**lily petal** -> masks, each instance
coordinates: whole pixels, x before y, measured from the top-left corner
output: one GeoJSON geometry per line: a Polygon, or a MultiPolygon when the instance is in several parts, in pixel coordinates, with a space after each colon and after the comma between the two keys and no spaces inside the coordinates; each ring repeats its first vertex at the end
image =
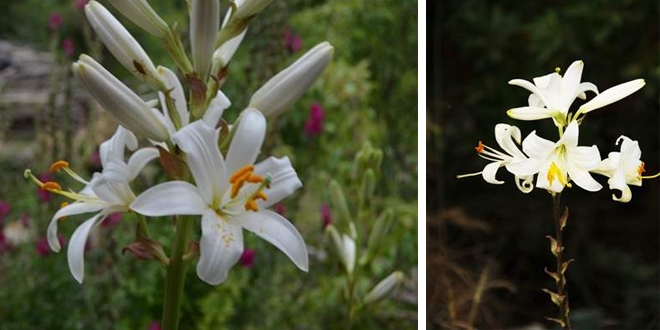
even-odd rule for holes
{"type": "Polygon", "coordinates": [[[567,70],[562,80],[561,89],[561,94],[560,105],[561,109],[568,109],[575,99],[579,93],[578,88],[581,78],[584,65],[583,62],[578,60],[572,63],[567,70]]]}
{"type": "Polygon", "coordinates": [[[75,230],[70,240],[67,251],[68,263],[71,272],[74,278],[81,284],[82,284],[84,276],[84,258],[85,246],[91,229],[103,219],[102,214],[99,214],[87,220],[75,230]]]}
{"type": "Polygon", "coordinates": [[[535,130],[526,137],[522,144],[523,150],[530,158],[541,159],[545,159],[552,151],[555,147],[557,145],[553,142],[537,136],[535,130]]]}
{"type": "Polygon", "coordinates": [[[226,164],[226,169],[227,173],[233,173],[245,166],[254,164],[260,150],[265,137],[266,129],[266,121],[264,115],[256,109],[248,108],[241,113],[236,131],[234,135],[227,153],[226,164]]]}
{"type": "Polygon", "coordinates": [[[587,113],[591,111],[605,106],[618,101],[632,94],[645,86],[645,82],[642,78],[636,80],[630,81],[610,88],[604,91],[585,104],[580,107],[579,112],[583,113],[587,113]]]}
{"type": "Polygon", "coordinates": [[[47,231],[47,240],[50,248],[55,252],[59,252],[61,248],[57,233],[58,220],[63,217],[87,213],[97,212],[103,209],[107,205],[100,203],[76,202],[66,206],[57,211],[49,224],[47,231]]]}
{"type": "Polygon", "coordinates": [[[501,162],[494,162],[485,166],[485,167],[482,173],[482,176],[486,182],[493,184],[502,184],[505,182],[496,179],[496,174],[499,169],[502,166],[501,162]]]}
{"type": "Polygon", "coordinates": [[[568,174],[573,181],[579,186],[584,189],[592,192],[599,191],[602,187],[591,175],[587,170],[581,168],[572,162],[567,160],[567,170],[568,174]]]}
{"type": "Polygon", "coordinates": [[[302,186],[302,183],[298,177],[288,157],[279,158],[269,157],[269,158],[255,165],[255,173],[261,176],[269,175],[271,179],[270,188],[266,188],[264,191],[269,199],[265,201],[259,201],[258,203],[260,207],[266,208],[276,204],[294,192],[302,186]]]}
{"type": "Polygon", "coordinates": [[[512,118],[520,120],[525,120],[527,121],[543,119],[547,118],[551,118],[560,113],[560,112],[540,107],[521,107],[517,108],[514,108],[507,111],[507,115],[512,118]]]}
{"type": "Polygon", "coordinates": [[[187,162],[197,185],[207,205],[211,205],[215,199],[221,198],[222,194],[226,189],[228,183],[226,171],[226,165],[219,150],[217,145],[218,137],[218,132],[213,128],[209,126],[202,120],[198,120],[185,127],[172,136],[172,140],[186,153],[187,162]]]}
{"type": "MultiPolygon", "coordinates": [[[[174,101],[177,113],[181,121],[181,127],[186,127],[189,123],[189,112],[187,107],[187,103],[183,88],[180,81],[175,73],[167,67],[160,66],[156,69],[158,74],[164,82],[167,90],[170,90],[170,96],[174,101]]],[[[164,94],[159,91],[159,97],[162,107],[164,116],[166,117],[168,121],[172,121],[169,113],[164,94]]]]}
{"type": "Polygon", "coordinates": [[[298,268],[306,272],[308,271],[308,252],[304,240],[299,232],[287,219],[276,213],[268,210],[263,210],[256,213],[249,212],[233,219],[241,226],[274,245],[293,261],[298,268]]]}
{"type": "Polygon", "coordinates": [[[201,215],[208,207],[196,186],[187,182],[181,181],[169,181],[155,186],[145,191],[136,198],[130,206],[130,208],[138,213],[148,216],[183,215],[201,215]]]}
{"type": "Polygon", "coordinates": [[[626,183],[625,174],[621,171],[616,171],[612,177],[608,181],[610,190],[617,190],[621,191],[621,197],[616,197],[616,195],[612,194],[613,200],[626,203],[630,201],[632,197],[631,191],[629,187],[626,183]]]}
{"type": "Polygon", "coordinates": [[[216,97],[212,99],[203,117],[204,122],[211,127],[216,127],[222,116],[224,112],[224,110],[231,106],[231,102],[222,91],[218,91],[216,97]]]}
{"type": "Polygon", "coordinates": [[[233,267],[240,258],[244,249],[242,229],[232,221],[227,221],[218,217],[214,211],[208,210],[202,215],[202,236],[200,242],[200,257],[197,267],[197,273],[200,279],[212,285],[217,285],[225,281],[228,275],[229,270],[233,267]]]}
{"type": "MultiPolygon", "coordinates": [[[[514,79],[508,82],[511,86],[512,85],[518,86],[526,89],[539,97],[539,98],[543,103],[544,105],[548,106],[551,104],[542,92],[537,86],[530,82],[522,79],[514,79]]],[[[548,76],[548,82],[550,78],[548,76]]]]}
{"type": "Polygon", "coordinates": [[[154,159],[159,158],[159,151],[155,148],[147,147],[139,150],[132,154],[128,161],[128,182],[133,181],[147,164],[154,159]]]}

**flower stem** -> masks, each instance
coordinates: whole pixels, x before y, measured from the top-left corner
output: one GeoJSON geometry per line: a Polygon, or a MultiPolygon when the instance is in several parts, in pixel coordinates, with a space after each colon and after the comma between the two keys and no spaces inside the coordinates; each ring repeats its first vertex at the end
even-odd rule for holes
{"type": "Polygon", "coordinates": [[[193,221],[190,217],[179,216],[176,221],[177,226],[175,240],[172,249],[169,266],[167,268],[165,293],[162,320],[161,325],[163,330],[177,330],[179,321],[180,310],[187,265],[189,263],[182,259],[187,247],[189,237],[192,229],[193,221]]]}
{"type": "Polygon", "coordinates": [[[562,328],[565,329],[571,329],[570,321],[568,316],[569,314],[569,304],[568,293],[566,287],[565,267],[563,259],[563,252],[564,248],[563,243],[563,227],[566,223],[562,224],[560,208],[560,201],[561,193],[553,194],[553,209],[556,238],[557,247],[555,255],[556,255],[556,260],[558,280],[556,280],[557,294],[563,298],[558,305],[560,311],[559,320],[563,321],[562,328]]]}

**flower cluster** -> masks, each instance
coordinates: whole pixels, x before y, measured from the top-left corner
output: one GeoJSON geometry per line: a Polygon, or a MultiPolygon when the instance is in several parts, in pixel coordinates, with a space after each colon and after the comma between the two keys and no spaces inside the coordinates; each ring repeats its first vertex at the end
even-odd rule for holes
{"type": "Polygon", "coordinates": [[[522,87],[531,92],[527,106],[511,109],[506,112],[511,118],[528,121],[551,118],[559,131],[559,139],[555,142],[539,137],[534,130],[523,141],[519,127],[498,123],[495,128],[495,138],[502,151],[485,145],[480,141],[475,149],[479,156],[491,162],[481,172],[462,175],[458,178],[476,175],[481,175],[487,183],[502,184],[495,176],[499,168],[504,167],[513,174],[520,190],[528,194],[535,187],[545,189],[553,194],[562,192],[565,187],[572,187],[573,183],[588,191],[598,191],[603,187],[591,175],[596,174],[608,177],[609,188],[620,192],[613,194],[614,201],[627,202],[631,200],[632,195],[629,185],[642,186],[642,180],[656,176],[641,176],[645,171],[638,142],[622,135],[615,143],[620,146],[620,151],[610,153],[607,159],[602,159],[597,146],[578,146],[579,128],[588,113],[618,101],[641,89],[645,84],[644,79],[637,79],[610,88],[600,93],[595,84],[588,82],[580,82],[584,65],[582,61],[574,61],[563,76],[559,74],[560,70],[540,77],[534,78],[532,82],[520,79],[511,80],[509,84],[522,87]],[[596,96],[579,107],[576,111],[570,112],[571,107],[577,98],[586,100],[588,91],[596,96]]]}
{"type": "MultiPolygon", "coordinates": [[[[231,267],[237,263],[244,251],[243,228],[276,246],[302,270],[308,270],[307,248],[299,232],[286,218],[268,209],[303,186],[289,159],[272,157],[256,162],[266,133],[267,117],[279,115],[298,99],[322,72],[331,60],[334,49],[327,41],[317,45],[255,92],[248,105],[231,125],[221,118],[231,102],[221,91],[231,59],[244,38],[249,22],[273,0],[234,0],[220,25],[220,0],[189,0],[192,64],[174,26],[168,26],[146,0],[108,0],[118,11],[144,30],[162,40],[182,75],[167,67],[155,65],[142,47],[112,13],[97,1],[92,0],[84,5],[84,11],[92,27],[106,47],[127,70],[158,93],[158,99],[144,100],[91,57],[83,54],[72,66],[74,75],[106,111],[120,123],[114,135],[100,145],[99,155],[102,170],[88,179],[77,173],[62,159],[49,167],[52,174],[63,172],[82,185],[81,189],[64,189],[55,181],[42,181],[26,169],[25,176],[35,182],[40,189],[71,199],[53,217],[48,229],[48,244],[54,252],[61,249],[57,231],[59,222],[69,216],[90,213],[95,214],[76,229],[68,243],[68,259],[71,272],[78,283],[83,281],[85,244],[91,230],[111,215],[132,212],[140,217],[175,216],[201,216],[201,236],[198,252],[197,274],[203,280],[215,286],[225,280],[231,267]],[[171,180],[138,192],[130,185],[146,165],[158,158],[171,180]],[[140,139],[151,145],[140,148],[140,139]],[[189,98],[183,88],[187,83],[189,98]],[[126,159],[126,150],[132,152],[126,159]]],[[[153,257],[166,264],[169,259],[153,257]]],[[[148,235],[148,229],[140,234],[148,235]]]]}

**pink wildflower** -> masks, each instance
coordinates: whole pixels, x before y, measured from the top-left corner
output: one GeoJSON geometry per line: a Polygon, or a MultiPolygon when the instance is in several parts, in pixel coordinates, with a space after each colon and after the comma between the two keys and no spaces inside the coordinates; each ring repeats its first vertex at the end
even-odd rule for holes
{"type": "Polygon", "coordinates": [[[322,228],[325,229],[325,228],[333,223],[333,221],[330,210],[329,206],[326,204],[322,204],[321,208],[322,222],[322,228]]]}
{"type": "Polygon", "coordinates": [[[48,24],[48,26],[51,31],[55,31],[59,29],[62,24],[62,17],[59,13],[55,12],[52,12],[49,17],[48,24]]]}
{"type": "Polygon", "coordinates": [[[252,268],[254,265],[256,251],[252,249],[245,249],[242,254],[240,258],[240,263],[243,267],[248,268],[252,268]]]}
{"type": "Polygon", "coordinates": [[[313,103],[310,108],[310,114],[305,124],[304,129],[305,134],[309,137],[317,136],[321,134],[323,129],[323,120],[325,116],[324,111],[322,107],[319,103],[313,103]]]}
{"type": "Polygon", "coordinates": [[[71,38],[67,38],[62,41],[62,48],[65,54],[69,57],[73,57],[75,49],[74,46],[73,40],[71,38]]]}

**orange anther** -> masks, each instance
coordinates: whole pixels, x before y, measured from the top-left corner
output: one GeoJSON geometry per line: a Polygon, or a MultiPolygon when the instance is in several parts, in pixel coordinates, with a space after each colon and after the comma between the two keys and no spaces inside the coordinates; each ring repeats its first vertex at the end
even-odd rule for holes
{"type": "Polygon", "coordinates": [[[646,163],[642,162],[641,163],[639,166],[637,170],[638,174],[638,178],[639,176],[641,179],[641,175],[645,172],[646,172],[645,168],[645,164],[646,163]]]}
{"type": "Polygon", "coordinates": [[[250,173],[254,171],[254,166],[252,165],[246,165],[231,175],[229,181],[231,183],[235,183],[239,178],[243,177],[246,173],[250,173]]]}
{"type": "Polygon", "coordinates": [[[245,204],[245,209],[246,211],[250,210],[256,212],[258,211],[258,206],[254,199],[249,199],[245,204]]]}
{"type": "Polygon", "coordinates": [[[60,206],[60,209],[65,207],[69,205],[69,203],[65,201],[66,202],[62,202],[60,206]]]}
{"type": "Polygon", "coordinates": [[[262,191],[258,191],[256,195],[255,195],[253,199],[260,199],[266,201],[268,199],[266,194],[262,191]]]}
{"type": "Polygon", "coordinates": [[[53,181],[43,183],[40,187],[41,189],[51,191],[60,191],[62,190],[60,185],[57,183],[53,181]]]}
{"type": "Polygon", "coordinates": [[[238,194],[239,191],[243,185],[245,181],[244,180],[240,180],[232,185],[231,192],[231,198],[235,198],[238,194]]]}
{"type": "Polygon", "coordinates": [[[246,181],[250,183],[260,183],[264,181],[264,178],[258,175],[253,175],[252,173],[250,176],[246,178],[246,181]]]}
{"type": "Polygon", "coordinates": [[[59,160],[55,162],[50,166],[49,171],[51,173],[55,173],[59,171],[60,169],[69,167],[69,162],[68,162],[64,160],[59,160]]]}
{"type": "Polygon", "coordinates": [[[482,153],[484,149],[484,144],[480,140],[478,144],[475,148],[476,152],[478,153],[482,153]]]}

